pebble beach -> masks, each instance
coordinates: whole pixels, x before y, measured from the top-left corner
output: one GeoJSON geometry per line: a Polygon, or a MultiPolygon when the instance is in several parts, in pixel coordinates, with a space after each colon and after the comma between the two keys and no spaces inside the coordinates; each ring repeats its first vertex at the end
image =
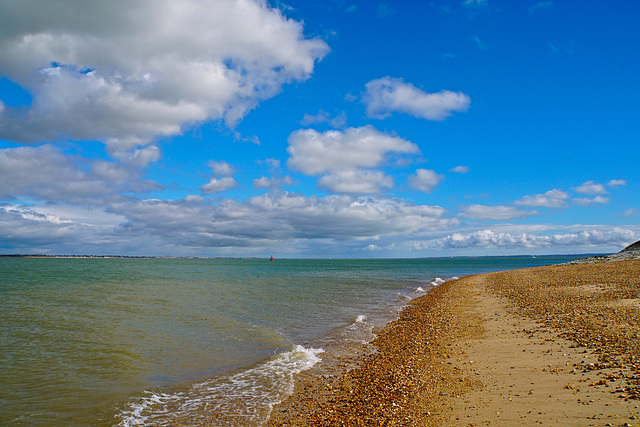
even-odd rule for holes
{"type": "Polygon", "coordinates": [[[640,258],[604,262],[600,260],[571,265],[559,265],[470,276],[438,286],[406,307],[399,318],[380,331],[364,353],[339,362],[332,375],[309,370],[287,400],[274,408],[267,426],[479,426],[483,425],[640,426],[640,258]]]}

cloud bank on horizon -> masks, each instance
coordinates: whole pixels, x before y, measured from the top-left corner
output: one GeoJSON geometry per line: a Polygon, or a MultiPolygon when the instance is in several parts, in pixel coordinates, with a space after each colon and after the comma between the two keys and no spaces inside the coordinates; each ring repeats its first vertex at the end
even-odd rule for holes
{"type": "Polygon", "coordinates": [[[631,99],[605,86],[614,84],[640,91],[632,72],[639,60],[619,53],[632,46],[633,14],[608,9],[579,11],[550,1],[517,5],[488,0],[440,2],[409,7],[401,2],[269,2],[265,0],[6,1],[0,0],[0,253],[103,254],[213,256],[342,256],[347,257],[612,252],[640,238],[637,122],[631,99]],[[611,30],[603,40],[595,38],[588,25],[593,19],[611,30]],[[563,24],[571,17],[571,32],[563,24]],[[514,19],[523,31],[513,29],[514,19]]]}

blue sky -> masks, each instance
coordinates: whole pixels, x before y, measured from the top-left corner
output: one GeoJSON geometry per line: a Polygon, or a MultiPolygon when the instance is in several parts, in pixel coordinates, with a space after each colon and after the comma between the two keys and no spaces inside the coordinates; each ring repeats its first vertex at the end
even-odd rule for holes
{"type": "Polygon", "coordinates": [[[128,1],[0,1],[0,253],[317,257],[406,257],[614,252],[640,238],[640,189],[639,156],[640,32],[637,28],[640,6],[633,2],[513,2],[490,0],[411,2],[208,0],[144,0],[128,1]]]}

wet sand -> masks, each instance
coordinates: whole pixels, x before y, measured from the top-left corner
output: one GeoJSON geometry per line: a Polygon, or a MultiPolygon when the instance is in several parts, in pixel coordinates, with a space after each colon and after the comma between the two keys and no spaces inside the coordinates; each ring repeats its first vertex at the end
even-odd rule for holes
{"type": "Polygon", "coordinates": [[[293,395],[273,410],[268,426],[477,426],[548,425],[573,426],[640,425],[640,259],[592,264],[555,266],[471,276],[439,286],[411,303],[397,320],[388,325],[371,344],[373,351],[354,360],[340,361],[341,367],[333,376],[310,371],[297,385],[293,395]]]}

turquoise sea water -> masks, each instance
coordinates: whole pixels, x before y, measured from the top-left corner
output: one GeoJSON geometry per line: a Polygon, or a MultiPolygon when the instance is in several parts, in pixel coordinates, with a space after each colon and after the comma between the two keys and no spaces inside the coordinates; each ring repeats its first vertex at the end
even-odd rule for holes
{"type": "Polygon", "coordinates": [[[268,416],[271,405],[283,399],[291,390],[296,374],[338,350],[373,339],[373,328],[392,320],[403,306],[443,280],[478,273],[567,262],[580,257],[513,257],[367,260],[290,260],[228,259],[136,259],[0,258],[0,425],[39,426],[160,425],[206,413],[209,425],[260,425],[268,416]]]}

